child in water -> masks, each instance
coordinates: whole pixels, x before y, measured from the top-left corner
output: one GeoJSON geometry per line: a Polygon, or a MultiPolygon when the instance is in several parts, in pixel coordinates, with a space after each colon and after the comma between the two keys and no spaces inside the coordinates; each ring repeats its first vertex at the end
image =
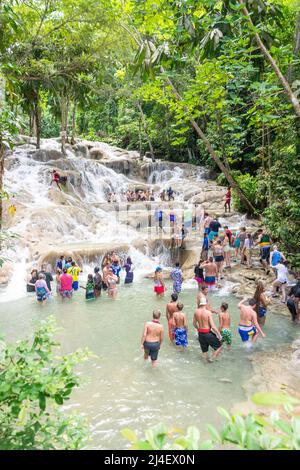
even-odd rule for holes
{"type": "Polygon", "coordinates": [[[95,299],[95,286],[92,274],[89,274],[87,280],[86,287],[80,286],[86,291],[85,296],[86,300],[91,300],[95,299]]]}
{"type": "Polygon", "coordinates": [[[228,304],[226,303],[222,303],[220,308],[219,319],[219,329],[221,333],[222,337],[222,344],[226,343],[229,350],[230,348],[231,350],[232,341],[231,322],[230,313],[229,315],[228,308],[228,304]]]}

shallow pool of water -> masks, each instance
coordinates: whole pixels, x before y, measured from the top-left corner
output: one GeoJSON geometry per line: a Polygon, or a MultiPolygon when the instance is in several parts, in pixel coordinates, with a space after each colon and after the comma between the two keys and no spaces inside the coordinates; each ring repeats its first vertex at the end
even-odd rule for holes
{"type": "Polygon", "coordinates": [[[53,314],[62,330],[58,335],[64,353],[73,351],[77,348],[87,347],[99,357],[88,360],[81,371],[86,382],[73,395],[66,408],[78,410],[86,415],[91,425],[91,437],[90,448],[105,449],[121,449],[129,447],[119,432],[126,427],[134,428],[141,436],[145,429],[159,422],[185,429],[188,425],[195,424],[204,432],[206,423],[217,425],[223,422],[216,411],[217,405],[229,409],[235,403],[245,399],[242,386],[252,374],[250,359],[253,354],[263,350],[274,351],[274,347],[291,342],[297,334],[288,318],[269,314],[265,328],[266,338],[258,340],[252,351],[245,350],[236,331],[238,320],[237,300],[227,295],[210,294],[211,305],[219,307],[222,301],[228,301],[233,320],[234,342],[230,352],[225,349],[219,360],[211,365],[202,361],[200,348],[192,323],[197,290],[191,289],[184,291],[181,296],[189,322],[189,346],[186,352],[182,353],[169,343],[165,315],[165,304],[171,293],[171,287],[167,291],[165,300],[158,300],[154,297],[151,280],[143,280],[131,286],[121,286],[119,298],[114,301],[105,296],[94,302],[85,302],[83,289],[76,293],[72,301],[63,303],[57,298],[41,308],[32,296],[12,302],[1,304],[0,331],[9,340],[18,339],[31,332],[33,321],[53,314]],[[166,329],[166,337],[159,355],[159,368],[153,370],[143,359],[140,343],[144,322],[150,320],[153,308],[160,308],[162,312],[162,322],[166,329]]]}

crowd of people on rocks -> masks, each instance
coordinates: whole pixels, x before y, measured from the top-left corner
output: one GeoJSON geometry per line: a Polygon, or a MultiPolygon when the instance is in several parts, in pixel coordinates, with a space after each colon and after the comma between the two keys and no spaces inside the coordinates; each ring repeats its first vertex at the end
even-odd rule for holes
{"type": "Polygon", "coordinates": [[[155,193],[152,189],[139,189],[123,191],[120,193],[112,192],[108,192],[106,198],[107,198],[107,202],[111,203],[126,202],[153,202],[158,200],[163,201],[175,201],[174,191],[171,186],[167,190],[163,190],[159,193],[155,193]]]}

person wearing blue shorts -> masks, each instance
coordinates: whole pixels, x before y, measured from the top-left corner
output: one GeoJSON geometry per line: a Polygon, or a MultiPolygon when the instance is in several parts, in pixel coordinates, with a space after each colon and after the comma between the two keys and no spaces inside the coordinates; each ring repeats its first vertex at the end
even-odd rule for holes
{"type": "Polygon", "coordinates": [[[237,305],[240,310],[240,322],[238,326],[238,331],[240,335],[242,342],[247,343],[250,339],[251,343],[255,343],[259,335],[265,338],[265,334],[262,331],[260,327],[257,319],[257,315],[255,311],[256,304],[256,300],[252,298],[248,301],[248,305],[244,305],[245,299],[244,299],[237,305]]]}

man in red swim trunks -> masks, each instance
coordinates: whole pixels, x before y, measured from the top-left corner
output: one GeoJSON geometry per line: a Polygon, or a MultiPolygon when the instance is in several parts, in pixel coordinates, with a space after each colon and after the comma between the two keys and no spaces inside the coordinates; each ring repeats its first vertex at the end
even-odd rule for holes
{"type": "Polygon", "coordinates": [[[207,362],[212,362],[220,353],[222,349],[222,342],[221,344],[222,337],[218,329],[213,320],[211,311],[207,309],[207,304],[205,299],[201,299],[195,312],[193,320],[193,326],[197,329],[198,333],[198,337],[203,356],[207,362]],[[208,357],[208,350],[210,346],[214,351],[212,359],[208,357]]]}

